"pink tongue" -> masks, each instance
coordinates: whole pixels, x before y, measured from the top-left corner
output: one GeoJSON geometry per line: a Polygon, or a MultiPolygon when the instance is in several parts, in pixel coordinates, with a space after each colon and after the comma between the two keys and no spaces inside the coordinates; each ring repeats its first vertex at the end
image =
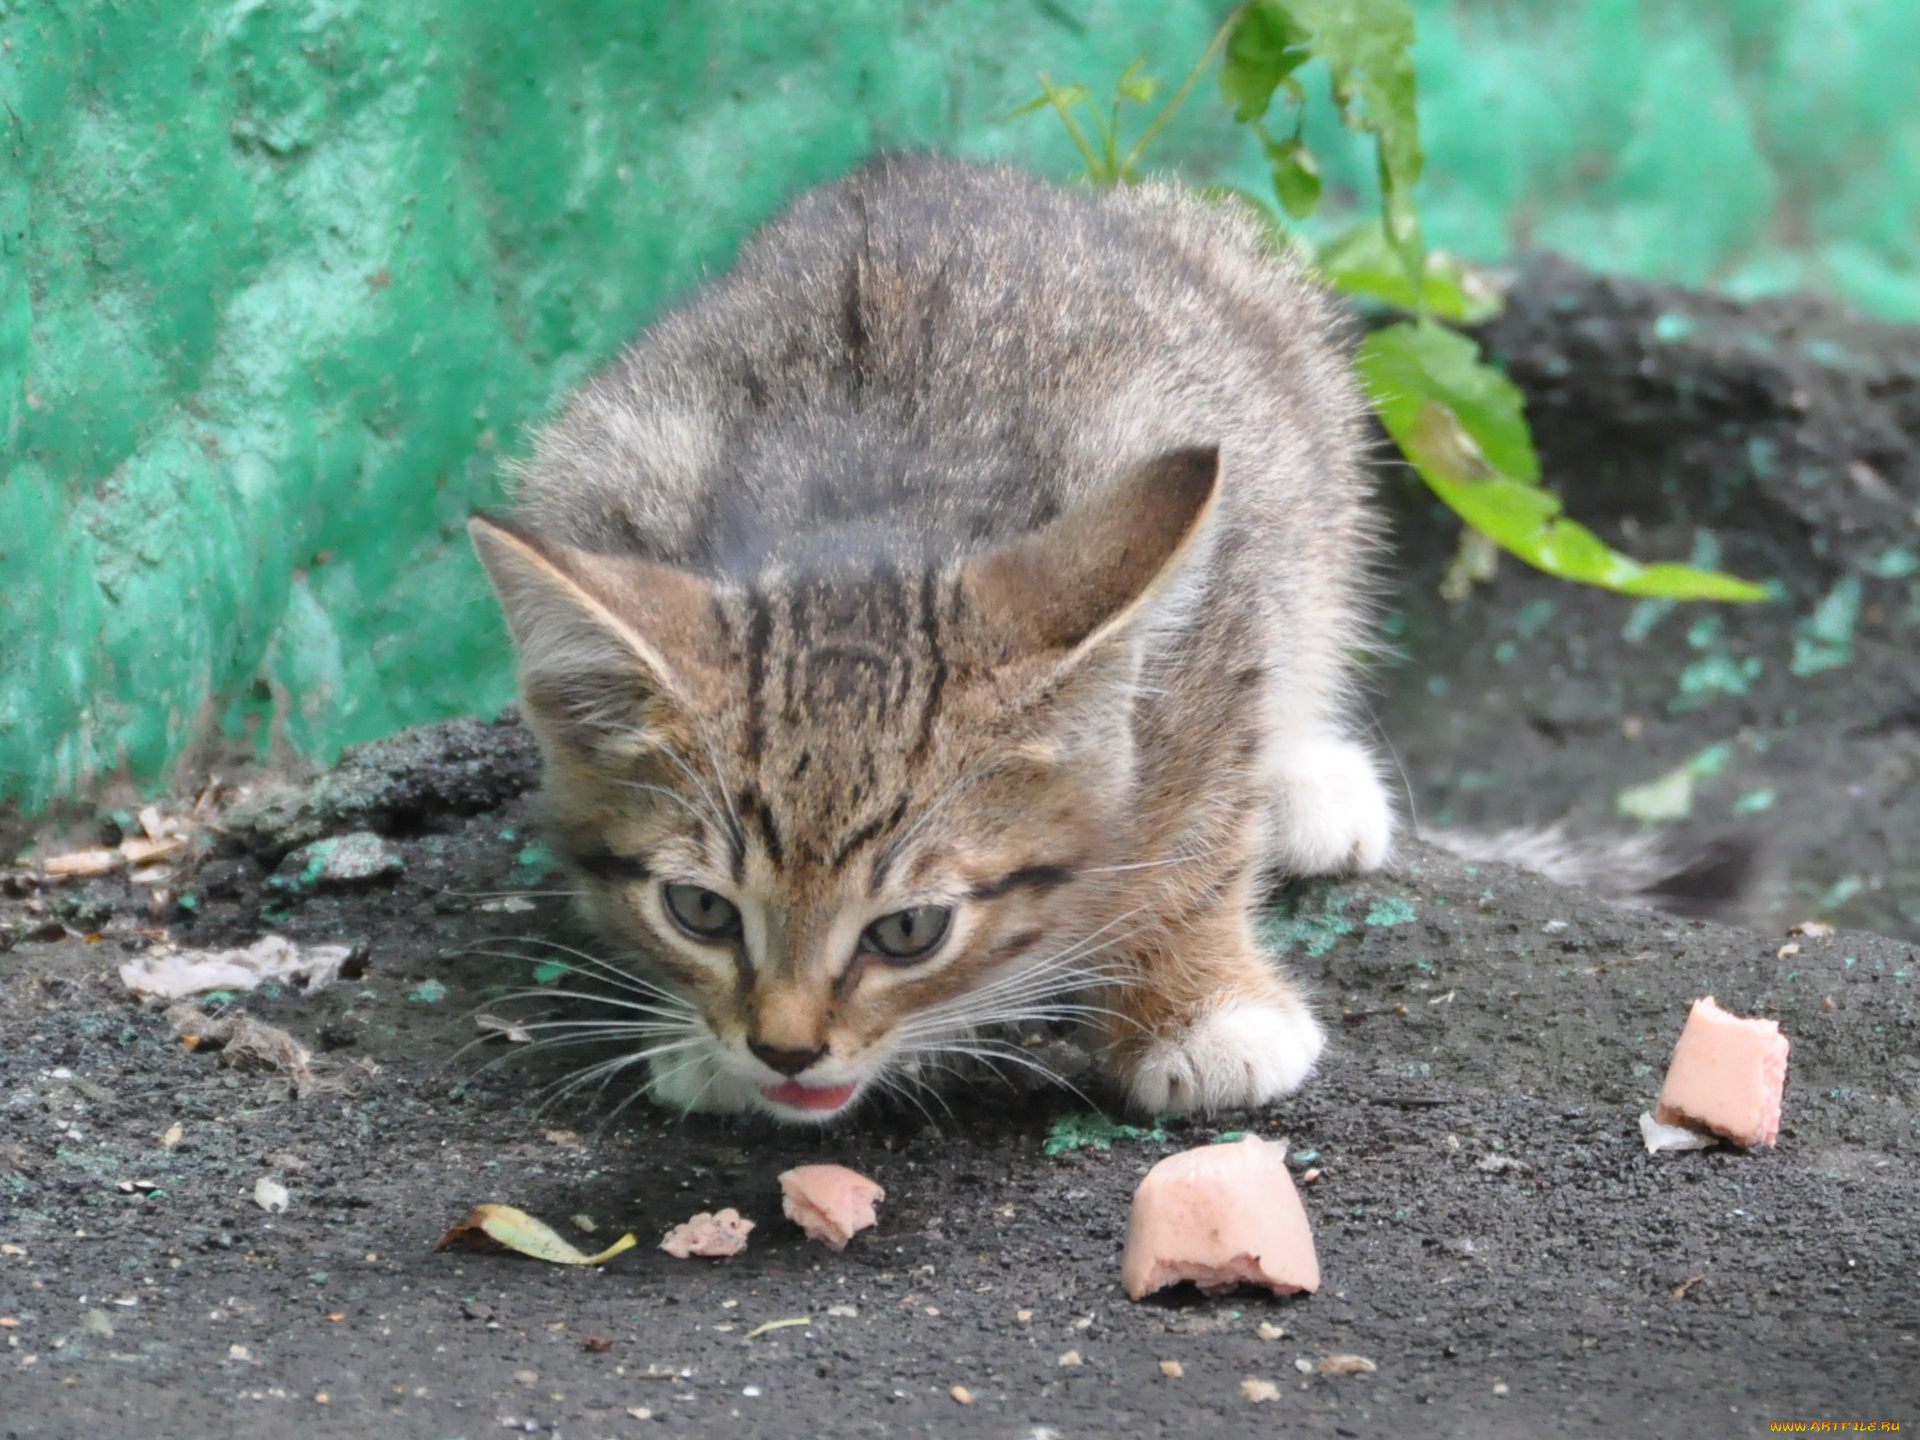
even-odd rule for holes
{"type": "Polygon", "coordinates": [[[789,1081],[777,1086],[762,1086],[762,1093],[771,1101],[803,1109],[832,1110],[840,1108],[851,1099],[857,1086],[853,1084],[825,1087],[808,1086],[796,1081],[789,1081]]]}

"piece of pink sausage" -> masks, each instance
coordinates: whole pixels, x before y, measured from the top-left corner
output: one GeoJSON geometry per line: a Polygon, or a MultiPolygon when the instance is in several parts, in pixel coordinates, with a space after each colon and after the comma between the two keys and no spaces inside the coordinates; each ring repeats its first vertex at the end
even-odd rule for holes
{"type": "Polygon", "coordinates": [[[1660,1123],[1709,1130],[1741,1145],[1774,1144],[1777,1140],[1790,1045],[1774,1020],[1741,1018],[1724,1010],[1709,996],[1695,1002],[1674,1052],[1654,1115],[1660,1123]]]}
{"type": "Polygon", "coordinates": [[[1282,1294],[1317,1290],[1321,1276],[1307,1215],[1287,1166],[1284,1146],[1249,1136],[1237,1142],[1205,1146],[1162,1159],[1140,1182],[1133,1200],[1122,1265],[1122,1281],[1128,1296],[1137,1300],[1167,1286],[1191,1279],[1206,1294],[1219,1294],[1241,1283],[1260,1285],[1282,1294]]]}
{"type": "Polygon", "coordinates": [[[801,1226],[809,1238],[819,1240],[836,1250],[844,1250],[852,1235],[877,1223],[875,1205],[886,1198],[884,1189],[873,1181],[845,1167],[831,1164],[802,1165],[779,1175],[785,1214],[801,1226]]]}

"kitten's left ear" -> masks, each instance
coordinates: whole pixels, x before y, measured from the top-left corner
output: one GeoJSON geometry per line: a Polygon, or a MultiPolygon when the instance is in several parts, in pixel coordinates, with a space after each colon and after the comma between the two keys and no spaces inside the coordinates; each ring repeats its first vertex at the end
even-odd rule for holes
{"type": "Polygon", "coordinates": [[[1049,661],[1064,669],[1123,631],[1172,581],[1202,536],[1218,495],[1220,470],[1217,447],[1176,450],[1136,468],[1028,536],[965,561],[960,582],[971,611],[980,618],[990,646],[1010,661],[1049,661]]]}
{"type": "Polygon", "coordinates": [[[591,751],[611,742],[627,747],[645,743],[645,734],[661,703],[692,709],[722,659],[723,646],[710,582],[683,570],[627,556],[598,554],[550,541],[497,518],[477,514],[469,520],[469,533],[505,612],[519,658],[522,693],[531,725],[549,741],[591,751]]]}

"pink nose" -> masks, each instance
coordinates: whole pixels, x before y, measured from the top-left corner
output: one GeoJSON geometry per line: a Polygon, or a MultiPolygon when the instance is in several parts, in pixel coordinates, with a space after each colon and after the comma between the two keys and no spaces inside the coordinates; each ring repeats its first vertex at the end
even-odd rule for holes
{"type": "Polygon", "coordinates": [[[821,1046],[805,1050],[778,1047],[751,1040],[747,1043],[752,1053],[777,1072],[789,1076],[796,1076],[807,1069],[826,1054],[827,1047],[821,1046]]]}

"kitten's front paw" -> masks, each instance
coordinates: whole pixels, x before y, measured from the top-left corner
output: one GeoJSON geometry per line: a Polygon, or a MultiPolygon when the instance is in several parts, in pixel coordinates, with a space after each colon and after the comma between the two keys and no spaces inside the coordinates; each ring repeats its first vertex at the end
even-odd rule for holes
{"type": "Polygon", "coordinates": [[[1331,736],[1293,743],[1274,755],[1271,771],[1276,789],[1270,861],[1287,875],[1340,875],[1375,870],[1386,861],[1391,843],[1394,816],[1373,757],[1359,744],[1343,738],[1331,736]]]}
{"type": "Polygon", "coordinates": [[[1194,1111],[1210,1112],[1261,1105],[1294,1092],[1306,1081],[1325,1044],[1324,1034],[1307,1008],[1298,1005],[1244,1004],[1226,1007],[1201,1017],[1176,1036],[1153,1040],[1136,1064],[1128,1087],[1133,1101],[1140,1109],[1153,1114],[1194,1111]]]}
{"type": "Polygon", "coordinates": [[[754,1087],[725,1068],[716,1056],[703,1047],[649,1058],[647,1094],[656,1105],[683,1113],[740,1113],[759,1107],[759,1096],[754,1087]]]}

